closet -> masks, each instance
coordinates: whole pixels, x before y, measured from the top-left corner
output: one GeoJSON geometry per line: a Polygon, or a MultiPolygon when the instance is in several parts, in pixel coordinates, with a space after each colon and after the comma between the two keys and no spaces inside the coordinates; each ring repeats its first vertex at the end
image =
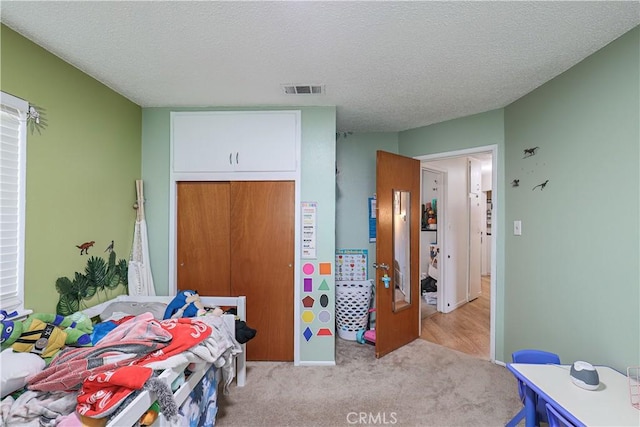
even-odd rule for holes
{"type": "Polygon", "coordinates": [[[294,181],[177,182],[177,286],[179,290],[195,289],[202,295],[232,296],[245,295],[247,299],[247,324],[258,330],[256,337],[247,344],[247,360],[270,360],[293,361],[294,241],[294,181]]]}
{"type": "Polygon", "coordinates": [[[197,111],[171,113],[171,160],[172,180],[175,184],[175,276],[177,290],[193,289],[204,295],[232,296],[245,295],[247,299],[247,325],[258,330],[256,336],[247,343],[247,360],[294,361],[294,278],[296,225],[296,183],[299,178],[300,132],[300,111],[197,111]]]}

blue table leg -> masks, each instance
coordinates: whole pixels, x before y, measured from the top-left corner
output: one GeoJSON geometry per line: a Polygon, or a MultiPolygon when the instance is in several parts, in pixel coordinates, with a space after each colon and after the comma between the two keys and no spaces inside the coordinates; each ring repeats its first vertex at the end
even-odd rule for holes
{"type": "Polygon", "coordinates": [[[516,427],[525,416],[525,410],[524,405],[521,410],[507,423],[505,427],[516,427]]]}
{"type": "Polygon", "coordinates": [[[537,426],[536,411],[536,394],[530,387],[525,387],[525,427],[533,427],[537,426]]]}

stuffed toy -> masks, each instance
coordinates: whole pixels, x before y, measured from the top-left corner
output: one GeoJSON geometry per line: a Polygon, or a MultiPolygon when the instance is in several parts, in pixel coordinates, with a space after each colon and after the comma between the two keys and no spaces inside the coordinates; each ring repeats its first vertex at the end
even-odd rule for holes
{"type": "Polygon", "coordinates": [[[90,334],[93,328],[90,320],[86,315],[79,313],[65,317],[53,314],[34,313],[22,321],[3,320],[1,324],[0,337],[0,345],[2,350],[11,347],[17,352],[29,352],[37,354],[46,359],[52,358],[64,345],[81,346],[91,346],[90,334]]]}
{"type": "Polygon", "coordinates": [[[160,406],[156,400],[149,409],[143,414],[139,420],[139,424],[142,426],[151,426],[156,420],[160,411],[160,406]]]}
{"type": "Polygon", "coordinates": [[[102,427],[106,426],[108,419],[109,421],[108,417],[98,418],[93,418],[79,414],[80,422],[82,427],[102,427]]]}
{"type": "Polygon", "coordinates": [[[219,307],[215,307],[211,308],[209,307],[205,307],[205,311],[204,316],[214,316],[219,317],[223,315],[224,311],[219,307]]]}
{"type": "Polygon", "coordinates": [[[180,291],[169,304],[166,309],[164,314],[163,319],[172,319],[184,317],[193,317],[205,315],[206,311],[200,300],[200,296],[195,291],[189,290],[180,291]]]}

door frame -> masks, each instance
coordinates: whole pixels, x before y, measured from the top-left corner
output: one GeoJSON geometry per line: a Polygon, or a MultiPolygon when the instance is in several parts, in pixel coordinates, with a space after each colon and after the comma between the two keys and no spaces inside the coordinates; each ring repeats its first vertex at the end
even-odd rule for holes
{"type": "MultiPolygon", "coordinates": [[[[415,156],[413,157],[421,162],[466,156],[483,153],[491,153],[492,161],[492,204],[493,208],[492,219],[492,233],[491,237],[490,300],[490,360],[495,362],[496,346],[496,301],[497,259],[496,254],[497,236],[501,232],[498,226],[500,220],[499,215],[499,208],[501,201],[501,195],[498,190],[498,152],[499,148],[497,144],[481,146],[471,148],[438,153],[415,156]]],[[[421,249],[421,260],[423,255],[421,249]]]]}

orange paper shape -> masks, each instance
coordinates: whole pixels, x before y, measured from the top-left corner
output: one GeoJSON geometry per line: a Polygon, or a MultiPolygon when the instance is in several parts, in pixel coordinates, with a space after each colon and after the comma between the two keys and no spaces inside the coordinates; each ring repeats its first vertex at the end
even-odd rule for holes
{"type": "Polygon", "coordinates": [[[319,274],[322,275],[331,275],[332,273],[331,263],[319,263],[319,274]]]}

